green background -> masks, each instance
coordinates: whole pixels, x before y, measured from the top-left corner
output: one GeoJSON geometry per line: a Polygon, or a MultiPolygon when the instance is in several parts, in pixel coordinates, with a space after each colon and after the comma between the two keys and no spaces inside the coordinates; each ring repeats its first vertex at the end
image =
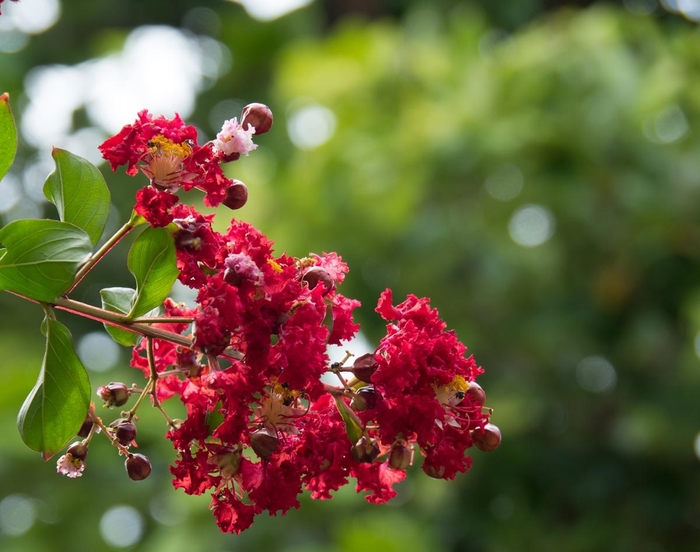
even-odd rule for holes
{"type": "MultiPolygon", "coordinates": [[[[9,91],[16,119],[21,125],[32,68],[56,64],[72,65],[119,50],[128,34],[139,25],[168,25],[217,40],[233,53],[231,69],[200,92],[190,122],[211,138],[216,132],[212,110],[257,101],[269,104],[276,116],[272,132],[257,139],[260,149],[230,166],[230,174],[249,185],[250,203],[235,215],[256,224],[276,242],[276,251],[302,256],[310,252],[337,251],[352,269],[341,291],[364,302],[357,317],[369,342],[377,343],[384,325],[373,311],[379,292],[391,286],[397,299],[411,293],[429,297],[486,371],[480,380],[504,437],[501,447],[490,455],[474,451],[474,469],[452,482],[434,481],[415,469],[388,506],[370,506],[348,486],[327,502],[302,501],[302,508],[281,517],[260,516],[242,536],[221,535],[208,511],[208,497],[189,497],[171,488],[167,466],[174,459],[158,412],[143,411],[137,442],[154,464],[153,476],[140,484],[128,480],[116,451],[100,438],[92,445],[85,476],[73,481],[55,474],[55,464],[24,448],[15,425],[17,412],[36,378],[42,357],[41,309],[7,294],[0,295],[0,431],[0,549],[6,552],[76,549],[113,550],[101,537],[102,516],[113,506],[128,506],[140,513],[144,531],[132,550],[432,551],[618,551],[666,552],[700,550],[700,403],[700,32],[696,24],[647,2],[442,1],[316,2],[271,22],[253,20],[240,5],[222,1],[190,2],[65,0],[61,20],[16,52],[0,54],[0,92],[9,91]],[[324,106],[334,114],[335,130],[325,143],[307,150],[294,145],[288,131],[296,108],[306,104],[324,106]],[[527,230],[544,232],[535,246],[523,246],[512,238],[527,230]]],[[[132,285],[123,244],[78,289],[74,298],[98,304],[100,287],[132,285]]],[[[103,167],[121,223],[125,221],[139,182],[103,167]]],[[[119,364],[107,372],[91,372],[92,388],[110,381],[140,382],[123,348],[119,364]]],[[[65,314],[60,317],[77,339],[100,326],[65,314]]],[[[29,165],[36,153],[21,135],[15,175],[29,165]]],[[[149,51],[155,80],[167,50],[149,51]]],[[[73,112],[73,130],[90,125],[87,112],[73,112]]],[[[14,219],[20,204],[2,214],[4,224],[14,219]]],[[[40,212],[55,218],[52,205],[40,204],[40,212]]],[[[220,230],[232,213],[220,208],[220,230]]],[[[118,532],[135,531],[125,522],[115,522],[118,532]]],[[[179,405],[165,403],[177,415],[179,405]]]]}

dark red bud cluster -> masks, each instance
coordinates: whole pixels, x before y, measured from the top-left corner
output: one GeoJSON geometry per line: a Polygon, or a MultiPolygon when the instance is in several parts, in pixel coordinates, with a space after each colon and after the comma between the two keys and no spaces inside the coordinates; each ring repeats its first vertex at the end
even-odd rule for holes
{"type": "Polygon", "coordinates": [[[130,390],[124,383],[116,382],[112,382],[106,385],[98,387],[97,394],[104,402],[105,407],[123,406],[128,401],[130,394],[130,390]]]}
{"type": "Polygon", "coordinates": [[[78,436],[83,438],[87,437],[90,433],[94,424],[90,416],[87,416],[80,429],[77,434],[78,436]]]}

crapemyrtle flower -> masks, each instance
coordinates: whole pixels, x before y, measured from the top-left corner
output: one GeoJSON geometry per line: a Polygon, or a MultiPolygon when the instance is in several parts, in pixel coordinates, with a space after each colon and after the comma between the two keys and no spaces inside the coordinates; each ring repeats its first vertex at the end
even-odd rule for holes
{"type": "Polygon", "coordinates": [[[122,165],[127,165],[127,174],[134,176],[140,171],[149,178],[151,186],[163,192],[172,193],[181,188],[187,191],[195,187],[205,192],[204,204],[215,207],[226,198],[226,189],[232,185],[233,181],[225,177],[219,164],[221,160],[210,142],[201,146],[197,145],[197,132],[194,126],[186,125],[178,114],[172,120],[162,116],[154,117],[146,110],[142,110],[133,124],[127,125],[116,135],[106,140],[99,148],[113,170],[122,165]]]}
{"type": "Polygon", "coordinates": [[[213,143],[213,150],[225,161],[231,161],[237,159],[242,155],[247,155],[259,146],[253,143],[252,138],[256,131],[255,127],[248,125],[245,130],[235,117],[232,119],[225,121],[221,129],[213,143]]]}

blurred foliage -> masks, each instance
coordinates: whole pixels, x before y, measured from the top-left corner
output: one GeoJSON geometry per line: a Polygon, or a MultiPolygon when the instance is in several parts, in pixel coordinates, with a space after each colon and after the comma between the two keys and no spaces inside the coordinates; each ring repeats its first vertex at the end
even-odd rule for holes
{"type": "MultiPolygon", "coordinates": [[[[279,252],[338,251],[352,267],[343,292],[364,302],[358,317],[370,340],[377,341],[383,328],[373,310],[378,293],[389,285],[399,300],[409,293],[428,296],[487,371],[481,378],[505,442],[491,455],[475,453],[473,471],[448,484],[414,473],[401,487],[399,499],[384,508],[367,505],[347,487],[328,503],[310,503],[280,519],[261,518],[241,537],[220,535],[207,509],[207,497],[193,498],[171,489],[166,466],[173,457],[155,413],[143,413],[139,445],[154,461],[154,476],[139,485],[127,482],[115,452],[99,440],[92,448],[85,477],[71,482],[22,446],[13,422],[24,395],[32,386],[41,359],[40,309],[3,294],[1,415],[0,498],[17,493],[36,501],[38,521],[24,536],[0,535],[3,552],[48,550],[80,543],[81,548],[106,550],[98,529],[101,515],[114,504],[130,504],[144,515],[146,534],[135,550],[382,550],[584,552],[589,550],[667,552],[700,549],[700,468],[693,444],[700,427],[697,337],[700,327],[700,134],[700,33],[682,18],[654,14],[644,17],[607,5],[541,14],[545,2],[385,2],[367,17],[334,12],[319,2],[270,23],[252,21],[234,4],[171,2],[89,2],[73,1],[58,24],[17,54],[0,54],[0,87],[11,92],[20,119],[25,74],[37,64],[76,62],[114,49],[134,25],[164,23],[215,36],[234,53],[234,69],[201,94],[192,121],[211,136],[210,112],[224,100],[268,102],[277,117],[272,133],[259,138],[260,149],[230,167],[231,175],[248,183],[252,199],[237,215],[253,221],[275,240],[279,252]],[[288,134],[295,117],[306,106],[323,106],[331,111],[335,130],[328,141],[310,150],[295,147],[288,134]],[[533,205],[554,234],[542,244],[527,248],[513,241],[518,212],[533,205]]],[[[99,287],[129,284],[124,245],[86,284],[83,299],[97,303],[99,287]]],[[[109,173],[116,207],[126,214],[135,191],[134,181],[109,173]]],[[[92,375],[93,386],[112,380],[136,381],[125,367],[92,375]]],[[[94,324],[64,317],[76,335],[100,329],[94,324]]],[[[222,226],[231,213],[221,209],[222,226]]]]}

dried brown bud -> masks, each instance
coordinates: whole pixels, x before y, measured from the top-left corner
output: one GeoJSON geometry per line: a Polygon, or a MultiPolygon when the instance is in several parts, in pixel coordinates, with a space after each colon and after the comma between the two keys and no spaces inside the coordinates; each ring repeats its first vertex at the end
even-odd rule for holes
{"type": "Polygon", "coordinates": [[[114,429],[114,434],[121,445],[125,446],[129,446],[136,437],[137,431],[134,424],[126,418],[119,418],[110,424],[110,427],[114,429]]]}
{"type": "Polygon", "coordinates": [[[226,195],[222,203],[227,207],[233,210],[241,209],[246,204],[248,197],[248,191],[247,187],[243,182],[234,179],[233,184],[226,189],[226,195]]]}
{"type": "Polygon", "coordinates": [[[123,383],[117,382],[112,382],[107,385],[98,387],[97,391],[97,395],[103,400],[106,407],[123,406],[128,401],[130,394],[129,388],[123,383]]]}
{"type": "Polygon", "coordinates": [[[243,109],[241,119],[241,125],[244,130],[247,130],[249,125],[255,127],[255,134],[258,135],[263,134],[269,131],[273,123],[273,114],[269,107],[260,103],[253,103],[246,105],[243,109]]]}
{"type": "Polygon", "coordinates": [[[314,289],[320,282],[324,286],[325,290],[323,293],[324,296],[333,290],[335,284],[333,279],[325,269],[319,266],[313,266],[305,272],[302,278],[302,282],[306,282],[310,289],[314,289]]]}
{"type": "Polygon", "coordinates": [[[133,480],[138,481],[146,479],[150,474],[152,470],[151,464],[148,458],[141,454],[136,453],[129,455],[125,462],[125,467],[129,477],[133,480]]]}
{"type": "Polygon", "coordinates": [[[378,365],[374,353],[367,353],[357,358],[354,363],[352,371],[355,377],[362,381],[369,383],[371,382],[371,377],[377,369],[378,365]]]}
{"type": "Polygon", "coordinates": [[[251,434],[251,446],[256,454],[263,459],[268,460],[277,449],[279,439],[278,438],[275,433],[263,427],[255,431],[251,434]]]}
{"type": "Polygon", "coordinates": [[[482,428],[476,428],[472,433],[472,438],[474,439],[476,447],[485,452],[490,452],[495,450],[501,444],[501,433],[499,428],[495,424],[488,423],[482,428]]]}
{"type": "Polygon", "coordinates": [[[216,464],[219,469],[222,476],[229,478],[233,477],[237,473],[240,466],[241,455],[240,450],[228,448],[228,447],[213,455],[207,462],[216,464]]]}
{"type": "Polygon", "coordinates": [[[405,470],[411,465],[412,455],[411,450],[406,445],[400,444],[395,444],[392,448],[389,457],[389,465],[393,468],[399,470],[405,470]]]}
{"type": "Polygon", "coordinates": [[[360,412],[374,408],[376,404],[377,396],[375,389],[371,386],[367,386],[361,388],[356,391],[350,404],[350,407],[354,410],[360,412]]]}

